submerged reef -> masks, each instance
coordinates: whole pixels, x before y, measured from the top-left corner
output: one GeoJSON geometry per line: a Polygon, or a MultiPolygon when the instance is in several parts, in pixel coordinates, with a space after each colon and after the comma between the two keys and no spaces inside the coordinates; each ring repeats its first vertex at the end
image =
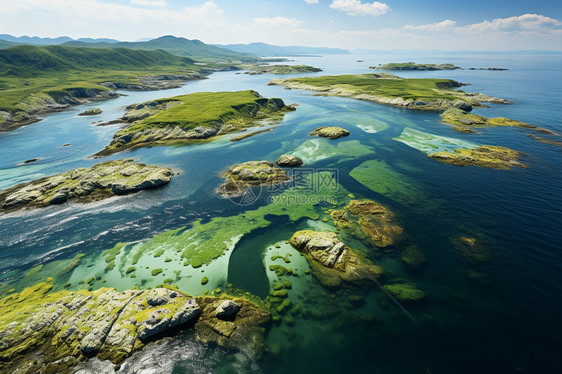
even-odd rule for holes
{"type": "Polygon", "coordinates": [[[383,274],[383,270],[380,266],[374,265],[371,261],[354,250],[348,247],[336,237],[336,234],[332,232],[321,232],[309,230],[297,231],[291,238],[290,243],[304,254],[311,268],[312,272],[324,286],[331,287],[338,287],[343,281],[356,283],[373,280],[383,274]]]}
{"type": "Polygon", "coordinates": [[[422,300],[426,296],[425,292],[417,288],[415,284],[411,282],[401,280],[401,281],[396,283],[385,285],[383,286],[384,290],[388,292],[400,302],[403,303],[409,303],[418,301],[422,300]]]}
{"type": "Polygon", "coordinates": [[[249,90],[234,92],[202,92],[184,95],[137,104],[127,107],[127,112],[121,119],[131,124],[115,134],[110,144],[106,148],[95,155],[99,157],[115,153],[126,149],[178,142],[202,140],[242,130],[255,125],[261,120],[276,117],[280,119],[282,114],[296,109],[284,104],[283,100],[276,98],[269,99],[260,97],[256,91],[249,90]]]}
{"type": "Polygon", "coordinates": [[[332,139],[338,139],[338,138],[350,135],[349,131],[340,127],[331,127],[325,126],[323,127],[319,127],[312,131],[309,135],[312,136],[317,136],[332,139]]]}
{"type": "Polygon", "coordinates": [[[288,178],[285,171],[277,167],[271,161],[249,161],[231,167],[224,173],[225,183],[218,187],[218,192],[225,197],[240,196],[250,187],[263,186],[269,186],[285,182],[288,178]]]}
{"type": "Polygon", "coordinates": [[[331,216],[336,227],[346,229],[359,238],[369,238],[377,247],[384,248],[395,245],[400,239],[403,233],[403,229],[394,223],[394,214],[387,208],[372,200],[351,200],[349,204],[344,209],[331,211],[331,216]]]}
{"type": "Polygon", "coordinates": [[[446,151],[429,154],[428,157],[441,162],[458,166],[474,166],[504,170],[508,170],[513,167],[527,167],[518,161],[522,152],[499,146],[484,145],[473,149],[456,148],[454,153],[446,151]]]}
{"type": "MultiPolygon", "coordinates": [[[[0,318],[0,370],[9,371],[16,369],[21,373],[60,373],[71,372],[74,366],[88,357],[96,356],[102,360],[109,360],[116,364],[121,362],[134,351],[140,349],[148,342],[175,333],[188,326],[195,326],[197,340],[212,341],[230,348],[249,349],[248,341],[255,342],[263,341],[263,330],[258,327],[269,320],[269,313],[244,298],[222,299],[207,296],[194,298],[173,289],[159,288],[148,290],[128,290],[119,292],[109,288],[102,288],[95,291],[85,291],[71,292],[67,291],[51,292],[54,280],[50,278],[43,282],[0,300],[2,311],[0,318]],[[224,314],[224,303],[235,303],[239,308],[224,314]]],[[[253,349],[262,348],[258,343],[253,349]]]]}
{"type": "Polygon", "coordinates": [[[510,100],[492,97],[478,93],[469,93],[456,89],[464,84],[448,79],[429,79],[403,78],[387,73],[378,74],[346,75],[313,77],[282,79],[273,79],[267,84],[274,85],[282,85],[289,89],[300,89],[316,91],[321,95],[349,97],[394,106],[420,110],[443,111],[452,108],[456,108],[469,111],[474,107],[482,107],[484,102],[502,104],[510,104],[510,100]]]}
{"type": "Polygon", "coordinates": [[[86,202],[104,199],[116,195],[122,195],[159,187],[169,183],[174,174],[172,170],[168,168],[136,163],[131,158],[112,161],[107,161],[96,165],[90,168],[80,168],[60,174],[21,184],[7,189],[0,192],[0,214],[23,208],[34,208],[63,203],[69,200],[74,200],[86,202]]]}

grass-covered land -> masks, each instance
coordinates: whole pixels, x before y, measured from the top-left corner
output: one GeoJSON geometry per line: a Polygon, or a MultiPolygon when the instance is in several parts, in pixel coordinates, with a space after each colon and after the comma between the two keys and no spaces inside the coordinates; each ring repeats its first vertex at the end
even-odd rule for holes
{"type": "Polygon", "coordinates": [[[178,85],[178,81],[159,82],[157,77],[175,75],[179,81],[198,78],[216,68],[225,68],[222,64],[206,64],[205,68],[197,65],[189,58],[176,56],[162,50],[144,51],[121,48],[105,49],[52,46],[43,47],[23,45],[0,50],[0,113],[0,131],[9,130],[23,124],[34,122],[33,116],[40,113],[63,109],[68,106],[79,104],[82,100],[111,97],[111,88],[150,89],[167,88],[171,83],[178,85]]]}
{"type": "Polygon", "coordinates": [[[405,63],[390,63],[382,65],[374,66],[370,67],[370,69],[384,70],[401,71],[405,71],[418,70],[422,71],[429,70],[450,70],[461,69],[461,68],[452,64],[447,63],[443,64],[419,64],[412,62],[405,63]]]}
{"type": "Polygon", "coordinates": [[[209,138],[211,137],[241,130],[256,124],[256,121],[294,109],[286,106],[282,100],[277,98],[261,98],[257,92],[250,90],[234,92],[202,92],[163,99],[132,106],[125,117],[134,121],[132,125],[116,133],[112,141],[100,155],[109,154],[129,148],[168,142],[175,142],[209,138]]]}
{"type": "Polygon", "coordinates": [[[482,106],[481,102],[510,103],[506,100],[491,97],[481,94],[470,94],[454,89],[463,86],[459,82],[449,79],[411,78],[407,79],[386,73],[374,74],[327,76],[284,79],[273,79],[268,83],[272,85],[281,85],[293,89],[305,89],[319,91],[326,95],[351,97],[390,105],[415,109],[435,110],[440,111],[454,107],[466,110],[471,110],[473,106],[482,106]]]}
{"type": "Polygon", "coordinates": [[[281,75],[286,74],[297,74],[302,73],[321,72],[322,69],[307,65],[251,65],[247,67],[250,74],[277,74],[281,75]]]}

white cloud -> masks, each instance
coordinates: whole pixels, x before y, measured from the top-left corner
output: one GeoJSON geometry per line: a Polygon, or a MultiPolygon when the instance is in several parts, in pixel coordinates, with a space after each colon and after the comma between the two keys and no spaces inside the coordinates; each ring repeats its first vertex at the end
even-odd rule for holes
{"type": "Polygon", "coordinates": [[[289,18],[278,16],[270,18],[254,18],[253,23],[254,27],[280,28],[294,28],[300,25],[303,22],[295,18],[289,18]]]}
{"type": "Polygon", "coordinates": [[[136,5],[149,6],[159,7],[163,7],[168,5],[166,1],[164,0],[131,0],[131,3],[136,5]]]}
{"type": "Polygon", "coordinates": [[[345,12],[349,15],[366,15],[377,16],[382,15],[388,12],[390,8],[387,4],[376,1],[372,3],[363,3],[358,0],[334,0],[330,6],[330,8],[341,11],[345,12]]]}
{"type": "Polygon", "coordinates": [[[442,31],[450,29],[454,27],[456,23],[457,22],[450,20],[444,20],[444,21],[437,23],[422,25],[418,25],[416,26],[412,25],[408,25],[404,26],[404,29],[411,30],[435,31],[442,31]]]}
{"type": "Polygon", "coordinates": [[[556,28],[561,26],[561,22],[555,19],[541,15],[535,14],[524,14],[524,15],[505,18],[500,18],[489,21],[486,20],[480,23],[468,25],[463,28],[469,31],[474,32],[497,31],[507,31],[530,30],[534,30],[556,28]]]}
{"type": "Polygon", "coordinates": [[[311,4],[316,4],[320,1],[318,0],[305,0],[306,3],[311,4]]]}

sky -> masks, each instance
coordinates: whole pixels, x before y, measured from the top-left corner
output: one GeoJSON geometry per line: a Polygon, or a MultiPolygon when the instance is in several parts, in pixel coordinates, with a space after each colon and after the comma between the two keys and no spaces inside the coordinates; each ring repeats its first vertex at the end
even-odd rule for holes
{"type": "Polygon", "coordinates": [[[220,44],[262,42],[279,45],[296,45],[334,47],[353,49],[393,50],[397,49],[486,51],[503,50],[562,50],[562,0],[472,0],[468,1],[440,0],[271,0],[267,1],[243,0],[0,0],[0,33],[46,37],[69,36],[73,38],[87,37],[116,39],[129,41],[171,35],[220,44]]]}

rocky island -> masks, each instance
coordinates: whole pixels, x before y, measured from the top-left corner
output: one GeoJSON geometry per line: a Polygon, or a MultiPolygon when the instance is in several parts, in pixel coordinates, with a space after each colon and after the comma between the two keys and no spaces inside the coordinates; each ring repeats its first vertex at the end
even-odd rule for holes
{"type": "Polygon", "coordinates": [[[240,196],[250,187],[264,186],[278,184],[289,180],[285,171],[275,166],[271,161],[250,161],[230,167],[224,174],[225,179],[225,183],[218,187],[218,192],[222,195],[226,197],[240,196]]]}
{"type": "Polygon", "coordinates": [[[454,153],[446,151],[439,152],[427,155],[433,159],[445,163],[458,166],[474,166],[497,169],[508,170],[512,167],[525,167],[525,165],[519,162],[521,152],[509,149],[505,147],[488,145],[484,145],[473,149],[456,148],[454,153]]]}
{"type": "Polygon", "coordinates": [[[15,370],[20,373],[57,373],[72,372],[72,368],[87,358],[96,356],[102,360],[109,360],[116,365],[152,340],[176,333],[182,329],[195,326],[196,339],[206,342],[213,342],[231,349],[240,348],[259,349],[260,345],[256,343],[263,339],[263,330],[258,327],[269,320],[269,312],[244,298],[224,295],[220,298],[208,296],[192,297],[174,289],[164,288],[119,291],[109,288],[101,288],[94,291],[53,291],[53,277],[43,282],[1,299],[2,314],[0,318],[0,370],[8,372],[15,370]]]}
{"type": "Polygon", "coordinates": [[[304,254],[311,268],[312,272],[324,286],[331,287],[336,287],[342,284],[342,281],[357,283],[367,281],[371,281],[383,274],[383,269],[379,266],[373,264],[370,260],[348,247],[336,237],[336,234],[332,232],[320,232],[309,230],[297,231],[291,238],[290,243],[304,254]]]}
{"type": "Polygon", "coordinates": [[[464,111],[456,108],[448,109],[440,115],[443,121],[448,124],[453,125],[453,129],[460,132],[475,132],[471,129],[482,127],[519,127],[536,131],[545,134],[558,136],[556,135],[560,135],[552,131],[536,126],[511,119],[502,117],[489,118],[464,111]]]}
{"type": "Polygon", "coordinates": [[[64,203],[69,200],[84,202],[99,200],[113,196],[133,193],[142,190],[155,188],[168,184],[174,174],[172,170],[168,168],[136,163],[131,159],[121,159],[123,160],[108,161],[98,164],[90,168],[82,168],[73,170],[60,174],[25,183],[0,191],[0,214],[24,208],[35,208],[64,203]]]}
{"type": "Polygon", "coordinates": [[[400,71],[424,71],[447,70],[454,70],[462,68],[449,63],[439,64],[419,64],[412,62],[405,63],[390,63],[382,65],[368,67],[371,69],[383,70],[400,71]]]}
{"type": "Polygon", "coordinates": [[[273,79],[267,84],[274,85],[282,85],[289,89],[300,89],[317,91],[319,95],[349,97],[389,105],[411,109],[423,110],[444,111],[451,108],[457,108],[468,112],[474,107],[486,106],[482,103],[510,104],[510,100],[492,97],[479,93],[469,93],[455,89],[464,85],[451,79],[417,79],[412,78],[406,79],[387,73],[378,74],[347,75],[281,79],[273,79]]]}
{"type": "Polygon", "coordinates": [[[262,98],[256,91],[249,90],[234,92],[202,92],[147,102],[127,107],[127,112],[121,119],[131,124],[115,134],[110,144],[103,150],[97,153],[96,156],[103,156],[128,149],[163,144],[194,141],[198,141],[242,130],[257,124],[261,121],[268,119],[273,120],[282,118],[283,114],[294,109],[277,98],[262,98]]]}
{"type": "Polygon", "coordinates": [[[319,72],[323,71],[322,69],[307,65],[252,65],[248,66],[248,70],[245,74],[253,75],[266,74],[276,74],[280,75],[289,74],[295,74],[306,73],[319,72]]]}
{"type": "Polygon", "coordinates": [[[312,131],[309,135],[312,136],[317,136],[326,138],[331,139],[337,139],[341,137],[347,136],[351,135],[349,131],[340,127],[336,127],[322,126],[324,127],[319,127],[312,131]]]}
{"type": "Polygon", "coordinates": [[[395,223],[394,213],[387,208],[376,202],[371,200],[352,200],[344,209],[331,211],[331,216],[336,227],[344,229],[352,233],[353,235],[362,239],[369,238],[378,248],[384,248],[395,245],[400,239],[403,233],[403,229],[395,223]]]}

